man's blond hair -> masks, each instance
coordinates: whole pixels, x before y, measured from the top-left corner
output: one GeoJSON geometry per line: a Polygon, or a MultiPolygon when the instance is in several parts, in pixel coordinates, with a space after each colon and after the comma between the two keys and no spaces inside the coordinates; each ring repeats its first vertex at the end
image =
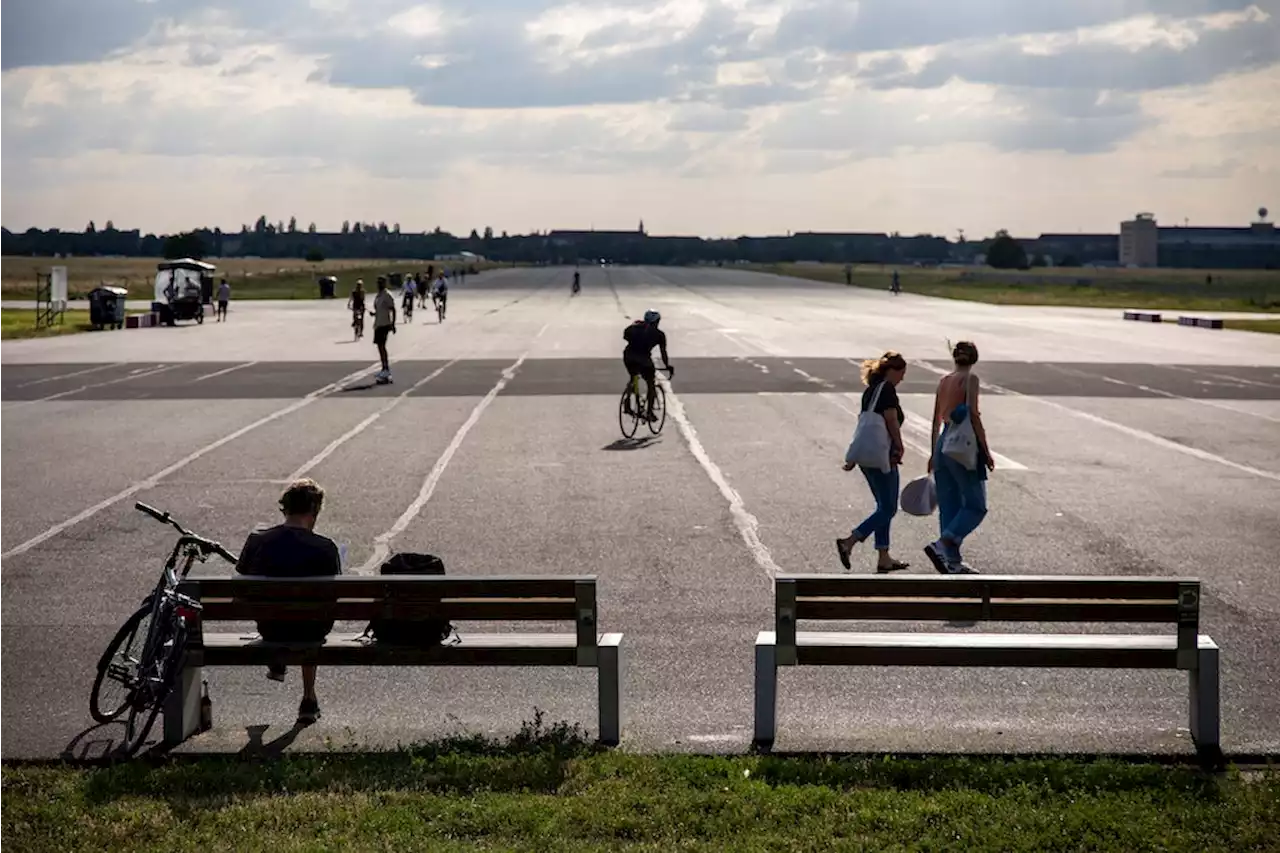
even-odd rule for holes
{"type": "Polygon", "coordinates": [[[282,513],[287,516],[294,515],[318,514],[322,507],[325,494],[324,489],[312,478],[301,478],[290,483],[281,496],[279,502],[282,513]]]}

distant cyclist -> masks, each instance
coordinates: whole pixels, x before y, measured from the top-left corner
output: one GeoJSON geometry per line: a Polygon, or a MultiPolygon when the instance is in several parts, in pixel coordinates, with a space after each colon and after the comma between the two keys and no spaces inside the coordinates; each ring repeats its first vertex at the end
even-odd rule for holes
{"type": "Polygon", "coordinates": [[[647,402],[645,416],[651,420],[655,419],[653,412],[653,404],[656,397],[656,370],[652,357],[653,347],[659,347],[661,357],[670,376],[674,377],[674,369],[671,365],[667,349],[667,341],[665,333],[658,328],[661,318],[659,311],[650,309],[646,312],[642,320],[637,320],[625,328],[623,336],[627,343],[622,356],[630,377],[640,376],[644,378],[647,386],[647,402]]]}
{"type": "Polygon", "coordinates": [[[412,314],[415,302],[416,290],[415,283],[412,276],[406,276],[403,282],[403,311],[406,323],[411,321],[412,314]]]}
{"type": "Polygon", "coordinates": [[[347,307],[352,313],[353,320],[352,324],[354,335],[357,340],[363,336],[364,320],[364,314],[366,303],[366,293],[362,279],[358,279],[350,295],[347,307]]]}
{"type": "Polygon", "coordinates": [[[433,297],[436,301],[439,319],[442,321],[445,316],[447,308],[448,284],[447,277],[443,273],[437,280],[433,289],[433,297]]]}

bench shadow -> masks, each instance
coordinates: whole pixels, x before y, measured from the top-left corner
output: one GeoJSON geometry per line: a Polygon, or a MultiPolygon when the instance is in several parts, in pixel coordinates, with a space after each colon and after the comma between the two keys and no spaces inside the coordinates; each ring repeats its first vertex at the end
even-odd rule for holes
{"type": "Polygon", "coordinates": [[[645,448],[657,444],[660,439],[656,436],[645,436],[645,437],[626,439],[627,438],[618,439],[600,449],[606,451],[631,451],[645,448]]]}

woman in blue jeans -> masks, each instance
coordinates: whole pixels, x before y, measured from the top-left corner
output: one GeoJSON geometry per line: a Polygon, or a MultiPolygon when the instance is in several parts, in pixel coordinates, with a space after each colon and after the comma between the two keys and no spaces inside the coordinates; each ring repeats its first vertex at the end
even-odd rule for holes
{"type": "MultiPolygon", "coordinates": [[[[893,559],[890,554],[890,524],[898,509],[899,491],[899,467],[904,453],[900,427],[906,419],[895,387],[905,378],[906,362],[900,353],[889,351],[879,358],[865,361],[862,366],[862,380],[867,387],[862,397],[861,412],[872,410],[884,418],[891,441],[889,473],[873,468],[861,467],[876,502],[876,510],[851,532],[850,536],[836,540],[838,557],[845,570],[851,570],[850,554],[854,546],[872,536],[878,554],[877,571],[882,573],[906,569],[910,564],[893,559]]],[[[843,470],[850,471],[854,466],[846,462],[843,470]]]]}
{"type": "Polygon", "coordinates": [[[978,351],[974,343],[958,342],[953,349],[954,371],[940,380],[936,394],[931,433],[932,454],[927,468],[935,478],[939,514],[940,538],[923,549],[937,571],[944,574],[976,574],[975,570],[963,561],[961,550],[963,542],[981,523],[987,512],[986,480],[994,466],[979,408],[980,380],[971,368],[978,362],[978,351]],[[978,448],[977,468],[970,470],[958,461],[942,454],[942,444],[949,430],[971,417],[978,448]]]}

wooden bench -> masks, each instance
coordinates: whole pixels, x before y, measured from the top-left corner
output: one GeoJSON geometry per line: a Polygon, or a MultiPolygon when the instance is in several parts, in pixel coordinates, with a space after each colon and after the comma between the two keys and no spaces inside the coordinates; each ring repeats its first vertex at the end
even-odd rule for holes
{"type": "Polygon", "coordinates": [[[777,667],[797,665],[1043,667],[1177,669],[1190,673],[1190,734],[1201,752],[1216,752],[1219,744],[1219,649],[1212,639],[1199,633],[1200,581],[1181,578],[1022,576],[848,576],[820,575],[779,575],[776,579],[775,631],[760,631],[755,648],[755,741],[771,745],[776,733],[777,667]],[[1045,634],[984,633],[801,632],[796,629],[800,620],[832,620],[1096,623],[1164,623],[1176,625],[1176,634],[1045,634]]]}
{"type": "Polygon", "coordinates": [[[599,741],[615,745],[620,739],[622,634],[598,634],[595,577],[458,577],[401,575],[372,577],[347,575],[320,578],[190,577],[181,583],[178,591],[203,603],[199,621],[192,626],[182,673],[165,709],[164,741],[171,745],[193,735],[198,725],[203,666],[263,666],[275,659],[290,665],[349,666],[532,666],[595,667],[598,671],[599,741]],[[358,621],[362,631],[368,620],[379,617],[412,620],[443,618],[453,622],[574,622],[573,633],[480,633],[460,629],[457,643],[423,648],[388,645],[361,638],[359,633],[331,632],[323,642],[279,643],[262,641],[254,629],[230,633],[209,633],[208,623],[264,619],[358,621]]]}

